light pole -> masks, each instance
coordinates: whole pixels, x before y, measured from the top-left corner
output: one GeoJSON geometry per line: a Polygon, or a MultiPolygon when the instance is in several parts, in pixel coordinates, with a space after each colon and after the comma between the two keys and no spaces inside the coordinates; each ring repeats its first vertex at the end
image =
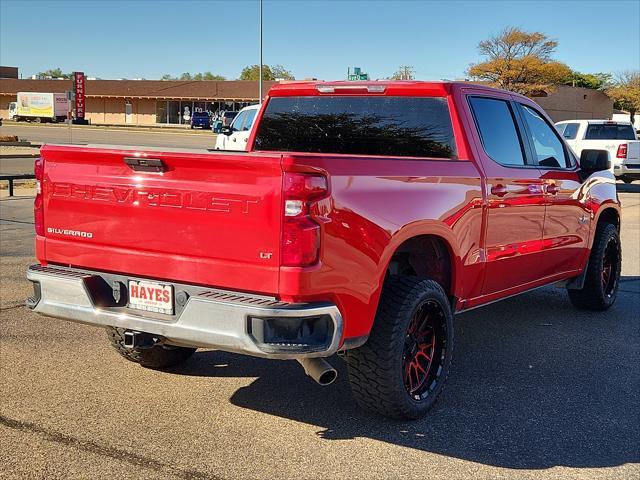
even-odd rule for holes
{"type": "Polygon", "coordinates": [[[262,0],[259,0],[259,58],[260,56],[259,65],[259,104],[261,104],[263,96],[262,93],[262,70],[263,66],[262,43],[262,18],[263,14],[262,5],[262,0]]]}

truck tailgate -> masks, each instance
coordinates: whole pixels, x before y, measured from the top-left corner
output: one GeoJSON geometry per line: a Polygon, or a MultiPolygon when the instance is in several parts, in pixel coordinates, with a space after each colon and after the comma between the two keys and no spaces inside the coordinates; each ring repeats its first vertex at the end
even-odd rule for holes
{"type": "Polygon", "coordinates": [[[627,151],[626,164],[640,164],[640,141],[628,141],[627,146],[627,151]]]}
{"type": "Polygon", "coordinates": [[[41,149],[45,164],[43,187],[45,236],[43,248],[39,248],[42,262],[176,281],[264,293],[276,293],[278,284],[282,178],[280,155],[210,153],[200,150],[142,149],[102,146],[52,146],[41,149]],[[161,160],[165,172],[140,171],[140,158],[161,160]]]}

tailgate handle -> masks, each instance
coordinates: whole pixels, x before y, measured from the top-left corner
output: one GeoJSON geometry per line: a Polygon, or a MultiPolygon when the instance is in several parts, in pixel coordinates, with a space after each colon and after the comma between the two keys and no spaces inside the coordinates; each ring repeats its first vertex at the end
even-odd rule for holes
{"type": "Polygon", "coordinates": [[[167,170],[166,166],[161,159],[146,158],[136,157],[124,157],[124,162],[131,168],[135,171],[150,172],[163,172],[167,170]]]}

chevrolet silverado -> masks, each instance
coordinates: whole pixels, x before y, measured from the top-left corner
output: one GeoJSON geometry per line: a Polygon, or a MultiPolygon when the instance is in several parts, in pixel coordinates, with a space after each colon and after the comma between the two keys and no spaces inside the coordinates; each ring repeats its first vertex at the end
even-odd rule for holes
{"type": "Polygon", "coordinates": [[[583,149],[578,160],[543,111],[530,99],[513,93],[467,83],[382,81],[374,82],[285,82],[272,87],[257,115],[245,152],[235,152],[100,145],[45,145],[35,163],[37,190],[34,206],[37,263],[26,272],[35,290],[26,304],[39,314],[104,327],[113,346],[128,360],[157,370],[181,363],[202,347],[274,359],[296,359],[318,384],[331,384],[337,373],[325,359],[337,353],[346,361],[354,399],[364,408],[395,418],[418,418],[428,411],[440,394],[451,367],[454,339],[454,314],[550,284],[566,288],[571,302],[578,308],[604,311],[616,301],[621,268],[620,209],[608,151],[583,149]]]}

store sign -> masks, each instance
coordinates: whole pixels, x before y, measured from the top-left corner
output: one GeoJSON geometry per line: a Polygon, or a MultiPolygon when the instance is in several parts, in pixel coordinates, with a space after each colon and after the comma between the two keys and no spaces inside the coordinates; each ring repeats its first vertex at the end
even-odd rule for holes
{"type": "Polygon", "coordinates": [[[78,119],[84,119],[85,115],[85,77],[83,72],[74,72],[73,77],[74,81],[75,103],[75,117],[78,119]]]}

